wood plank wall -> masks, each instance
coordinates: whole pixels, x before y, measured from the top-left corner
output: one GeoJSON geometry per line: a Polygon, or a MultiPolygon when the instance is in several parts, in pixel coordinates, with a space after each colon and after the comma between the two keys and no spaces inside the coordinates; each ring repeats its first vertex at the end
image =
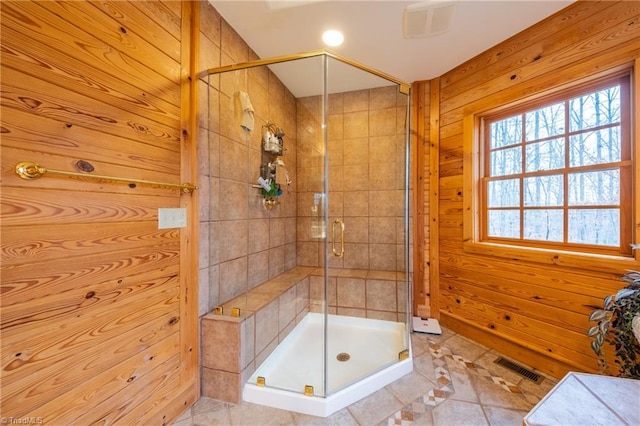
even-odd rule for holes
{"type": "Polygon", "coordinates": [[[89,163],[95,174],[174,183],[197,181],[194,89],[189,77],[193,76],[197,42],[192,42],[198,8],[189,2],[134,1],[70,2],[2,1],[1,6],[2,83],[1,168],[2,185],[1,314],[1,416],[39,419],[46,424],[168,424],[199,396],[197,318],[197,195],[151,186],[48,175],[36,180],[22,180],[14,172],[17,161],[34,161],[46,168],[77,172],[89,163]],[[187,208],[188,227],[158,230],[158,208],[187,208]]]}
{"type": "MultiPolygon", "coordinates": [[[[440,95],[431,97],[431,108],[424,107],[418,118],[438,128],[430,137],[431,155],[440,158],[432,167],[440,167],[427,193],[431,206],[439,204],[438,217],[431,220],[431,251],[439,250],[435,274],[431,273],[430,295],[439,293],[432,316],[440,315],[442,324],[553,376],[560,377],[569,370],[597,371],[597,365],[585,333],[589,326],[588,316],[594,307],[601,306],[602,297],[619,289],[622,285],[618,278],[624,271],[597,272],[578,264],[573,268],[471,253],[463,248],[464,207],[463,192],[464,150],[465,130],[462,123],[465,115],[510,102],[607,69],[640,62],[640,2],[618,1],[578,1],[550,18],[522,32],[434,80],[417,83],[418,93],[429,90],[440,95]]],[[[639,98],[636,76],[635,100],[639,98]]],[[[419,136],[429,137],[424,124],[424,134],[419,136]]],[[[640,224],[635,223],[636,234],[640,229],[640,224]]],[[[640,198],[636,185],[635,198],[640,198]]]]}
{"type": "Polygon", "coordinates": [[[414,251],[413,256],[413,311],[417,316],[426,317],[431,317],[429,283],[430,263],[430,210],[429,197],[430,179],[429,168],[430,156],[429,136],[430,131],[429,124],[429,84],[415,83],[412,87],[412,106],[411,128],[412,160],[412,176],[415,176],[414,190],[412,190],[412,215],[415,224],[413,238],[414,251]]]}

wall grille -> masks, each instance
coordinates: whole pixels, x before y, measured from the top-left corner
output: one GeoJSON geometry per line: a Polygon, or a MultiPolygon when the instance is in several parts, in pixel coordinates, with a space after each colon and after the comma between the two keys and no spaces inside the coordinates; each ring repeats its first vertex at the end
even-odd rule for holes
{"type": "Polygon", "coordinates": [[[537,374],[530,370],[518,364],[506,359],[501,356],[494,361],[495,363],[504,367],[539,385],[544,379],[544,376],[537,374]]]}

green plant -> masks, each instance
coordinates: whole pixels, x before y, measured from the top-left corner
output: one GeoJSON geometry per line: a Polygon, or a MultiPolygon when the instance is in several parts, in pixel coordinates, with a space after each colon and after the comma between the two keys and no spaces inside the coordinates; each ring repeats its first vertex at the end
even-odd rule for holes
{"type": "Polygon", "coordinates": [[[272,182],[273,183],[270,183],[270,191],[266,191],[263,187],[262,191],[262,195],[265,197],[276,197],[280,195],[281,195],[281,193],[280,186],[277,184],[272,182]]]}
{"type": "Polygon", "coordinates": [[[589,329],[587,335],[592,338],[591,347],[597,356],[602,373],[612,375],[605,357],[603,346],[605,342],[614,347],[615,362],[618,366],[618,376],[628,378],[640,379],[640,315],[640,271],[630,271],[620,278],[628,284],[615,294],[605,297],[602,309],[595,309],[588,319],[597,323],[589,329]]]}

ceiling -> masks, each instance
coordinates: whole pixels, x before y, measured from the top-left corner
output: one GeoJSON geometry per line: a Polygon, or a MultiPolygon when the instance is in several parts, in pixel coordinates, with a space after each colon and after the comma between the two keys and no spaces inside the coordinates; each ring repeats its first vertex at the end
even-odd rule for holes
{"type": "MultiPolygon", "coordinates": [[[[344,45],[329,49],[337,54],[375,69],[408,83],[437,77],[569,5],[574,0],[532,0],[488,1],[475,0],[385,1],[358,0],[340,1],[311,0],[209,0],[222,16],[238,33],[261,59],[325,48],[321,39],[322,32],[328,29],[337,29],[344,32],[344,45]],[[434,21],[444,32],[431,32],[419,37],[404,38],[403,15],[406,6],[431,8],[451,4],[449,21],[440,19],[445,15],[434,15],[440,21],[434,21]]],[[[290,62],[270,67],[296,98],[321,93],[322,85],[321,59],[290,62]]],[[[329,62],[330,92],[350,90],[387,85],[387,82],[340,64],[329,62]]]]}

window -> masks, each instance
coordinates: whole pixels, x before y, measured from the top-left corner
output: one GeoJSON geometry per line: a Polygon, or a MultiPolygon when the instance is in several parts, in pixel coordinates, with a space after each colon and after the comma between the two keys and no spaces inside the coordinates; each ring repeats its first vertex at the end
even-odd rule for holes
{"type": "Polygon", "coordinates": [[[479,172],[479,241],[568,251],[630,256],[633,224],[633,175],[630,127],[630,78],[627,74],[588,84],[481,118],[482,129],[479,172]]]}

